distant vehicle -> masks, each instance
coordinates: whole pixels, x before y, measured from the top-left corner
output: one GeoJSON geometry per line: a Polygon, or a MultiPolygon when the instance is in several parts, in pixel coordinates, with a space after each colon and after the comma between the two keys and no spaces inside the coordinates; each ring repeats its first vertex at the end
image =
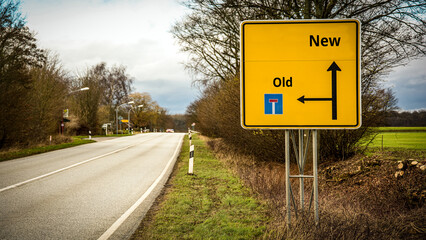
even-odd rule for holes
{"type": "Polygon", "coordinates": [[[174,133],[174,129],[168,129],[167,128],[166,133],[174,133]]]}

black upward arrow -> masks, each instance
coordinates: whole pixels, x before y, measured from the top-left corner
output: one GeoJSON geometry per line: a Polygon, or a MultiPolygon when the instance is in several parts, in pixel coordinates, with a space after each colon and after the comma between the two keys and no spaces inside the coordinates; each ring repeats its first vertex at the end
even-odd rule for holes
{"type": "Polygon", "coordinates": [[[337,80],[336,72],[341,70],[335,62],[333,62],[327,70],[328,71],[332,71],[332,119],[335,120],[337,119],[337,80]]]}
{"type": "Polygon", "coordinates": [[[304,95],[296,100],[301,101],[304,105],[305,101],[332,101],[332,119],[335,120],[337,119],[337,76],[336,72],[341,70],[335,62],[333,62],[327,70],[328,71],[332,71],[332,97],[330,98],[307,98],[306,99],[304,95]]]}

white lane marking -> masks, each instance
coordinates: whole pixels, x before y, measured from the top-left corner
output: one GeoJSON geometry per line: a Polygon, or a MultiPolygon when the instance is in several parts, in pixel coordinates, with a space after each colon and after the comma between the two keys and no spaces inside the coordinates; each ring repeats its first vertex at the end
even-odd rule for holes
{"type": "Polygon", "coordinates": [[[154,139],[152,138],[151,138],[144,141],[131,145],[125,147],[108,153],[91,158],[83,161],[51,172],[32,178],[28,180],[11,185],[0,189],[0,193],[7,190],[15,188],[34,181],[47,177],[52,175],[69,169],[86,163],[115,153],[122,151],[135,146],[139,144],[154,139]]]}
{"type": "Polygon", "coordinates": [[[180,142],[177,146],[173,155],[168,162],[166,166],[163,170],[159,176],[143,195],[118,219],[112,224],[110,228],[99,237],[98,240],[107,240],[121,225],[140,205],[151,193],[156,187],[161,180],[163,178],[171,164],[178,156],[177,156],[182,145],[183,139],[183,135],[180,140],[180,142]]]}

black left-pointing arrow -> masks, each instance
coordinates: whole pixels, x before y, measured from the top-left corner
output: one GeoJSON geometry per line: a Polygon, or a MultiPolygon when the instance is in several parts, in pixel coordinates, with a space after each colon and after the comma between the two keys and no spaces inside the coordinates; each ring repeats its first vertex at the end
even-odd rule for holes
{"type": "Polygon", "coordinates": [[[297,100],[303,103],[306,101],[332,101],[332,98],[305,98],[305,96],[303,96],[297,99],[297,100]]]}
{"type": "Polygon", "coordinates": [[[305,101],[332,101],[332,119],[335,120],[337,119],[337,76],[336,72],[341,70],[337,64],[333,61],[333,62],[327,70],[328,71],[332,71],[332,97],[330,98],[307,98],[306,99],[304,95],[296,100],[301,101],[304,105],[305,101]]]}

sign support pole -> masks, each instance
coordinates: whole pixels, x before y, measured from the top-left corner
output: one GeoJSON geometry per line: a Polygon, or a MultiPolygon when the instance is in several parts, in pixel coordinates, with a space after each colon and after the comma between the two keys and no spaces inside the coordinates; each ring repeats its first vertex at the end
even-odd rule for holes
{"type": "Polygon", "coordinates": [[[318,157],[318,153],[317,136],[318,136],[317,132],[318,130],[314,129],[316,130],[313,130],[313,156],[313,169],[314,183],[313,190],[314,202],[315,222],[318,226],[319,222],[319,216],[318,197],[318,172],[317,167],[318,157]]]}
{"type": "Polygon", "coordinates": [[[291,192],[290,187],[290,145],[289,130],[285,130],[285,156],[286,182],[286,202],[287,222],[287,226],[288,230],[290,228],[291,216],[291,205],[290,201],[291,195],[290,197],[291,192]]]}
{"type": "MultiPolygon", "coordinates": [[[[304,131],[303,129],[299,129],[298,131],[299,137],[299,169],[300,175],[303,175],[304,171],[304,148],[303,150],[304,142],[304,131]]],[[[302,176],[300,179],[299,177],[300,190],[299,188],[300,202],[300,209],[302,213],[304,210],[304,179],[302,176]]]]}
{"type": "Polygon", "coordinates": [[[303,213],[305,204],[304,193],[304,179],[309,178],[313,179],[311,196],[309,202],[309,207],[308,211],[310,211],[313,201],[314,205],[314,213],[315,223],[319,225],[318,187],[318,171],[317,167],[318,161],[318,142],[317,144],[318,135],[317,130],[311,130],[307,131],[307,142],[304,144],[304,130],[298,129],[298,147],[296,144],[295,133],[291,131],[291,138],[293,142],[293,149],[295,153],[297,166],[299,171],[299,175],[290,175],[290,130],[285,130],[285,159],[286,177],[285,175],[286,183],[286,198],[287,228],[290,228],[291,222],[291,204],[293,201],[293,206],[296,218],[299,210],[303,213]],[[309,146],[310,146],[310,137],[312,133],[312,140],[313,164],[312,175],[304,175],[304,170],[305,162],[309,146]],[[299,178],[300,189],[299,193],[300,197],[299,205],[299,209],[297,208],[291,188],[291,178],[299,178]]]}

